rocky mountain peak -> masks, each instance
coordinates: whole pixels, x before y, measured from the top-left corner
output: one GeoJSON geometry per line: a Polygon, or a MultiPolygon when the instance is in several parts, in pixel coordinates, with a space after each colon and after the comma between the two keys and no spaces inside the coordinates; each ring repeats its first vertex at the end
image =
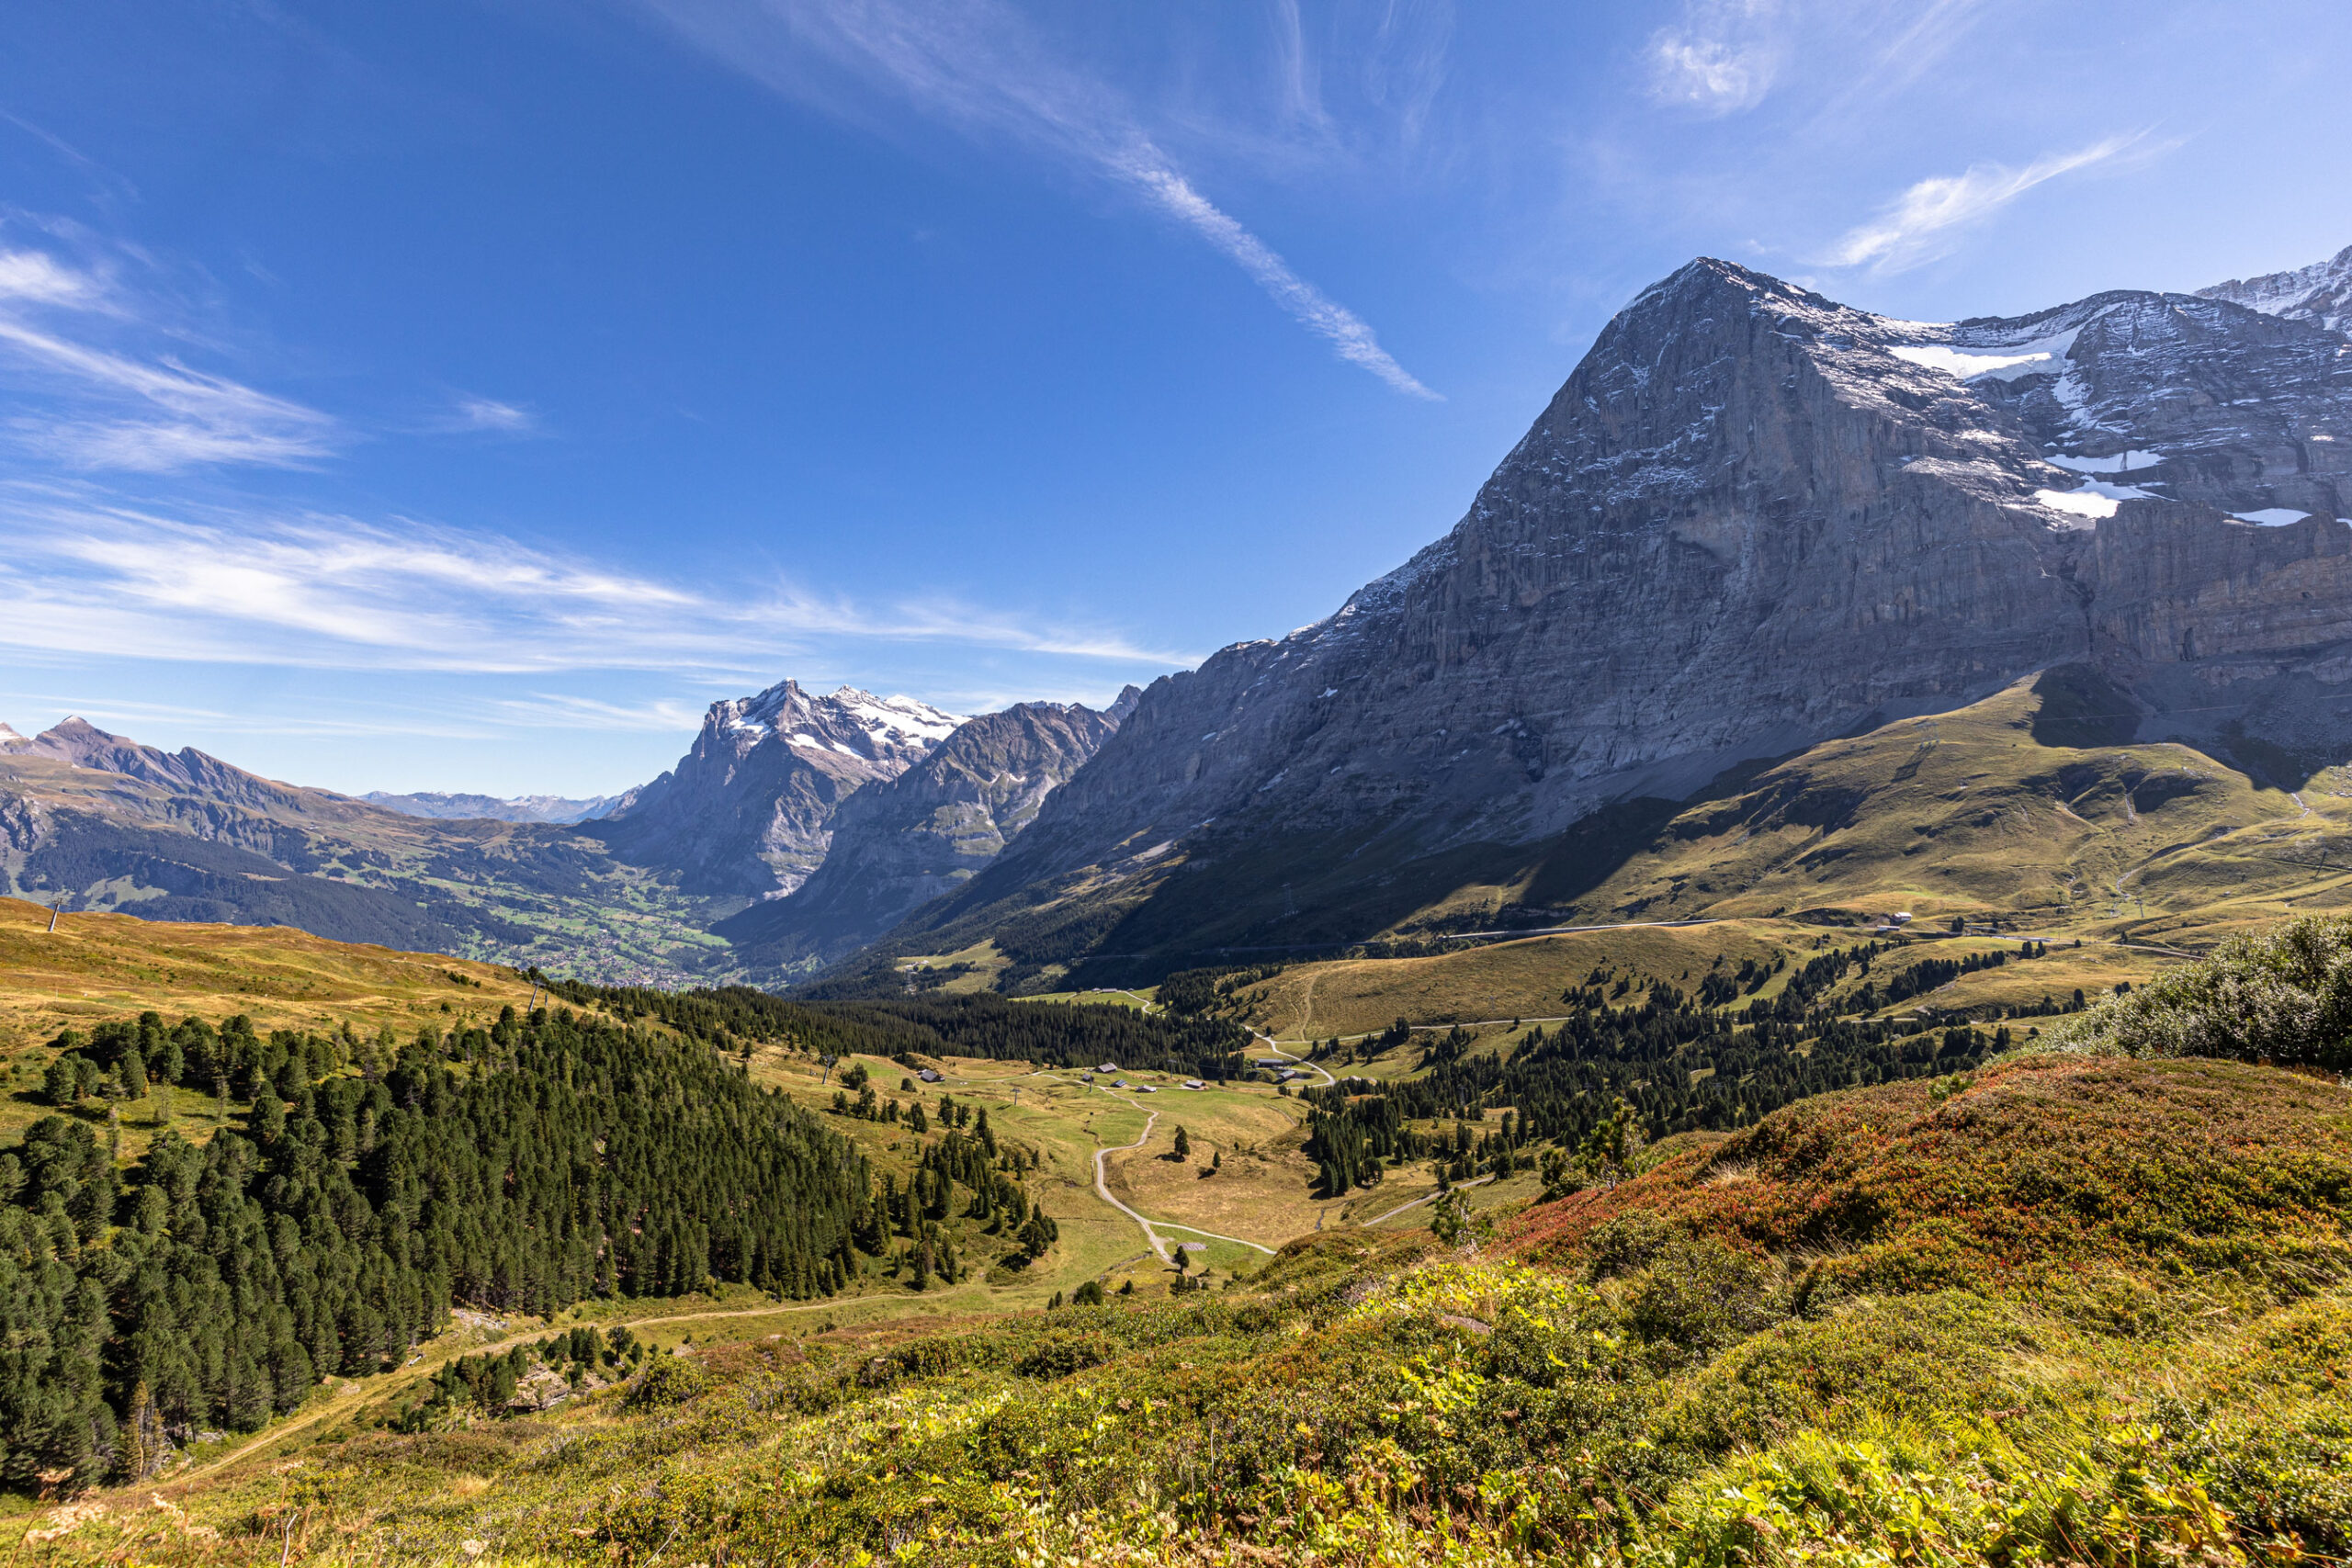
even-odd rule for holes
{"type": "Polygon", "coordinates": [[[2330,331],[2352,334],[2352,245],[2329,259],[2301,268],[2223,282],[2197,291],[2200,297],[2224,300],[2284,319],[2306,321],[2330,331]]]}
{"type": "MultiPolygon", "coordinates": [[[[959,886],[991,863],[1029,827],[1045,803],[1119,728],[1114,714],[1076,704],[1030,702],[967,720],[938,746],[893,779],[872,783],[842,801],[830,822],[830,843],[822,863],[788,897],[764,901],[718,926],[753,971],[776,974],[839,958],[884,933],[914,908],[959,886]]],[[[1120,696],[1130,708],[1140,694],[1132,684],[1120,696]]]]}
{"type": "Polygon", "coordinates": [[[1046,887],[1091,886],[1083,918],[1107,931],[1102,897],[1148,899],[1148,929],[1263,945],[1313,926],[1313,905],[1363,921],[1412,866],[1542,843],[1629,795],[1679,798],[1726,769],[1897,716],[1961,707],[2037,669],[2087,659],[2200,734],[2217,724],[2310,729],[2291,694],[2352,644],[2352,532],[2338,523],[2352,497],[2352,357],[2332,332],[2219,299],[2117,290],[2025,316],[1934,323],[1884,319],[1731,263],[1702,258],[1645,290],[1611,322],[1450,532],[1299,633],[1227,647],[1194,671],[1162,679],[1000,861],[924,919],[960,942],[995,935],[983,910],[1037,908],[1046,887]],[[1269,881],[1286,853],[1297,884],[1269,881]]]}
{"type": "Polygon", "coordinates": [[[868,784],[897,777],[950,737],[965,719],[909,697],[881,696],[846,684],[828,695],[813,695],[789,678],[751,696],[714,702],[689,752],[674,769],[625,796],[593,830],[626,860],[678,871],[688,892],[768,897],[795,891],[824,859],[831,842],[831,821],[841,802],[868,784]]]}
{"type": "Polygon", "coordinates": [[[812,696],[789,678],[754,695],[713,704],[706,721],[706,733],[725,736],[735,747],[755,746],[775,736],[789,746],[859,757],[872,762],[905,764],[924,754],[953,732],[965,718],[905,696],[882,696],[845,684],[829,695],[812,696]]]}

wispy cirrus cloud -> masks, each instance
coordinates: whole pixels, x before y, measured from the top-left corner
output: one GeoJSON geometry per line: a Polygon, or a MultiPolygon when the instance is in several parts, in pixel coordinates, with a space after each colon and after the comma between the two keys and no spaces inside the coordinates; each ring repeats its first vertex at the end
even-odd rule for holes
{"type": "Polygon", "coordinates": [[[972,606],[946,597],[874,604],[809,592],[782,580],[718,592],[552,553],[492,535],[402,520],[379,525],[330,514],[150,509],[91,492],[53,488],[0,498],[0,522],[13,547],[0,565],[0,645],[42,655],[371,671],[482,674],[626,671],[732,678],[765,677],[785,662],[847,645],[917,644],[1045,656],[1141,671],[1193,662],[1193,656],[1144,648],[1114,630],[972,606]]]}
{"type": "Polygon", "coordinates": [[[1326,340],[1338,356],[1408,396],[1438,398],[1381,345],[1371,325],[1301,276],[1274,250],[1203,195],[1112,88],[1049,55],[1018,12],[990,0],[942,4],[927,0],[640,0],[644,6],[722,62],[786,95],[840,107],[839,77],[886,90],[919,112],[976,137],[1012,141],[1125,189],[1193,232],[1236,264],[1299,324],[1326,340]]]}
{"type": "Polygon", "coordinates": [[[14,386],[19,406],[4,425],[22,448],[71,468],[161,473],[209,465],[307,466],[331,455],[340,443],[339,423],[322,412],[189,365],[149,346],[164,334],[135,297],[107,272],[28,245],[0,245],[0,370],[14,386]]]}
{"type": "Polygon", "coordinates": [[[2031,189],[2062,175],[2111,163],[2126,153],[2147,152],[2144,131],[2110,137],[2075,151],[2047,155],[2021,166],[1979,162],[1960,175],[1932,176],[1913,184],[1879,216],[1847,231],[1821,259],[1823,265],[1843,267],[1866,266],[1878,273],[1898,272],[1948,254],[1963,230],[1993,215],[2031,189]]]}
{"type": "Polygon", "coordinates": [[[526,408],[486,397],[465,395],[456,398],[449,408],[430,428],[444,434],[481,433],[516,435],[537,434],[541,425],[537,416],[526,408]]]}

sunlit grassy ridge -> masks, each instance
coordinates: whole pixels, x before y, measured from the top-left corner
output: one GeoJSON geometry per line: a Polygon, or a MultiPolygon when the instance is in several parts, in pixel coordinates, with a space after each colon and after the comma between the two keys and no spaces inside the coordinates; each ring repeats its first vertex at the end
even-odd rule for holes
{"type": "Polygon", "coordinates": [[[120,914],[63,913],[51,931],[51,911],[29,902],[0,897],[0,1049],[45,1042],[62,1029],[152,1009],[175,1019],[192,1012],[213,1020],[242,1011],[261,1029],[329,1027],[346,1020],[370,1030],[387,1022],[407,1034],[427,1017],[445,1024],[444,1012],[495,1015],[502,1005],[525,1006],[533,987],[510,968],[437,955],[326,941],[292,929],[149,921],[120,914]]]}
{"type": "Polygon", "coordinates": [[[1815,909],[1857,914],[1912,910],[1923,919],[2001,915],[2023,929],[2202,936],[2346,901],[2352,813],[2340,769],[2328,769],[2290,788],[2177,741],[2117,743],[2110,726],[2081,716],[2101,694],[2075,690],[2066,671],[2054,671],[1955,712],[1900,722],[1813,748],[1669,815],[1640,836],[1602,880],[1563,897],[1545,879],[1589,867],[1589,859],[1483,893],[1473,886],[1419,918],[1432,922],[1452,909],[1538,903],[1581,920],[1786,916],[1815,909]]]}

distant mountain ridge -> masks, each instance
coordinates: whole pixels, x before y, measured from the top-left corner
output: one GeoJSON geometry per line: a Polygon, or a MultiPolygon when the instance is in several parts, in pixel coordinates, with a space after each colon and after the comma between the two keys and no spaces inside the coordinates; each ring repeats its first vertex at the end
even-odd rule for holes
{"type": "Polygon", "coordinates": [[[518,822],[569,824],[602,818],[625,800],[627,795],[604,795],[579,799],[546,795],[500,798],[478,794],[455,794],[435,792],[399,793],[370,791],[357,798],[408,815],[435,819],[482,819],[518,822]]]}
{"type": "Polygon", "coordinates": [[[2347,247],[2328,260],[2300,268],[2211,286],[2196,291],[2200,297],[2222,299],[2284,319],[2307,321],[2338,333],[2352,332],[2352,247],[2347,247]]]}
{"type": "Polygon", "coordinates": [[[112,908],[156,919],[294,925],[335,939],[508,960],[614,982],[682,984],[693,976],[777,976],[853,950],[925,899],[961,884],[1026,827],[1045,797],[1091,754],[1137,694],[1131,687],[1107,715],[1076,705],[1031,704],[969,720],[920,702],[848,688],[814,697],[789,679],[752,696],[713,704],[694,750],[654,783],[605,800],[442,795],[351,796],[267,781],[191,748],[171,753],[71,718],[30,739],[0,725],[0,889],[79,908],[112,908]],[[851,852],[811,903],[739,956],[709,930],[729,913],[764,920],[826,863],[840,807],[936,756],[942,761],[902,792],[854,817],[851,852]]]}
{"type": "MultiPolygon", "coordinates": [[[[637,876],[555,827],[475,820],[433,823],[336,794],[269,781],[191,748],[167,753],[71,717],[35,737],[0,736],[0,889],[74,908],[111,908],[152,919],[295,926],[329,939],[530,963],[553,955],[537,944],[555,937],[571,948],[571,934],[627,900],[618,886],[637,876]]],[[[588,961],[616,974],[673,972],[646,965],[644,954],[602,944],[588,961]]]]}

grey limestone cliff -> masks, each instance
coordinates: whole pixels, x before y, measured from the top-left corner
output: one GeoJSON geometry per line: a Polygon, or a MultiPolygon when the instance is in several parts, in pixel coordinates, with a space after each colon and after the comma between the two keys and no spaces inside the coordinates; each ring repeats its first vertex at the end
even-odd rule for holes
{"type": "Polygon", "coordinates": [[[2352,439],[2352,346],[2325,326],[2202,298],[2119,292],[2022,319],[1924,324],[1883,319],[1734,265],[1700,260],[1645,292],[1612,321],[1450,533],[1317,624],[1280,640],[1240,644],[1150,687],[1132,716],[998,863],[914,924],[963,938],[1001,930],[1039,964],[1085,954],[1323,941],[1378,929],[1385,886],[1496,846],[1541,844],[1617,800],[1683,796],[1724,769],[1894,717],[1966,705],[2034,669],[2087,660],[2141,695],[2150,733],[2281,728],[2304,748],[2344,745],[2343,704],[2317,711],[2308,699],[2352,675],[2352,575],[2343,513],[2352,439]]]}

